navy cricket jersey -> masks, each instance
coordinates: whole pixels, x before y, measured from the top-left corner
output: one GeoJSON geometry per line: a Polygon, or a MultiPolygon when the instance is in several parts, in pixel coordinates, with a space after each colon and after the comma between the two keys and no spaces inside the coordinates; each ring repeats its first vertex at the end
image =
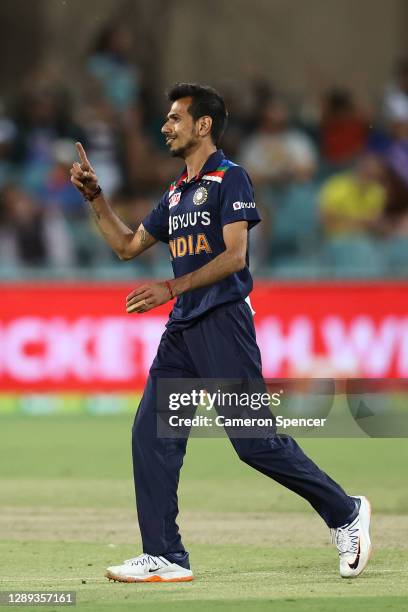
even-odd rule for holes
{"type": "MultiPolygon", "coordinates": [[[[222,230],[223,226],[238,221],[247,220],[249,229],[261,220],[255,205],[253,187],[249,177],[243,168],[226,159],[222,151],[217,149],[208,159],[199,174],[187,183],[187,169],[164,194],[158,204],[142,222],[146,230],[155,238],[169,245],[171,261],[175,278],[182,276],[201,267],[226,250],[222,230]]],[[[213,284],[186,292],[178,297],[171,313],[167,327],[173,329],[181,329],[188,326],[207,311],[222,304],[247,298],[254,284],[248,267],[249,260],[247,251],[245,268],[213,284]]]]}

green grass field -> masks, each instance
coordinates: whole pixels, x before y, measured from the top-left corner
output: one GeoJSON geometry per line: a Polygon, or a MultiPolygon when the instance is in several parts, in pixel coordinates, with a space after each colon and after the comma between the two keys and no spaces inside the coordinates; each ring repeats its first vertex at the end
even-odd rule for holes
{"type": "Polygon", "coordinates": [[[352,439],[304,440],[300,443],[319,464],[352,493],[364,493],[370,498],[374,511],[372,534],[375,548],[372,561],[364,574],[354,582],[339,579],[337,551],[330,543],[328,529],[304,501],[240,462],[226,439],[194,439],[190,441],[180,488],[180,523],[196,577],[191,584],[124,584],[109,582],[104,578],[104,568],[140,553],[140,543],[135,512],[130,456],[130,431],[132,418],[126,416],[96,417],[84,416],[37,417],[7,416],[0,418],[0,535],[1,590],[73,590],[77,592],[77,608],[95,612],[155,608],[165,604],[170,611],[211,610],[341,611],[351,605],[359,610],[408,610],[408,492],[406,470],[408,463],[408,439],[352,439]]]}

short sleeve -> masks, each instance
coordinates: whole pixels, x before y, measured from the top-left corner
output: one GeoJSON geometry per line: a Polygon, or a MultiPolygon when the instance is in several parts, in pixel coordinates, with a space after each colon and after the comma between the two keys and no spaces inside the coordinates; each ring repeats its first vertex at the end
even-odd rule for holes
{"type": "Polygon", "coordinates": [[[253,187],[250,178],[243,168],[239,166],[234,166],[227,170],[220,186],[221,212],[221,224],[222,226],[239,221],[248,221],[248,229],[260,222],[261,218],[256,207],[253,187]]]}
{"type": "Polygon", "coordinates": [[[168,197],[168,191],[162,197],[157,205],[142,221],[144,227],[153,237],[162,242],[168,243],[169,239],[169,220],[168,197]]]}

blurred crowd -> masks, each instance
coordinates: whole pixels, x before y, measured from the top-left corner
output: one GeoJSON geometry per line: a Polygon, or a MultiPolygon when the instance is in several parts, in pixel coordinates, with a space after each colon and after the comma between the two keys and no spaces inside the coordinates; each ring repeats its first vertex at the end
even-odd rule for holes
{"type": "MultiPolygon", "coordinates": [[[[226,155],[244,166],[251,175],[264,222],[254,230],[251,246],[255,274],[286,278],[381,277],[408,276],[408,58],[399,59],[381,96],[369,109],[359,102],[350,90],[330,86],[294,102],[274,87],[269,75],[250,74],[244,82],[227,80],[221,88],[229,109],[230,121],[222,144],[226,155]]],[[[69,183],[69,169],[76,156],[74,143],[81,140],[108,196],[120,216],[132,227],[136,227],[180,170],[180,162],[168,156],[159,131],[168,106],[165,99],[153,99],[145,87],[143,75],[132,59],[132,39],[124,24],[111,24],[100,32],[85,56],[76,86],[66,82],[60,68],[45,64],[30,74],[0,102],[0,277],[22,275],[28,271],[53,271],[57,274],[112,274],[112,265],[116,274],[162,275],[169,264],[166,248],[153,249],[135,262],[120,264],[98,235],[82,197],[69,183]]]]}

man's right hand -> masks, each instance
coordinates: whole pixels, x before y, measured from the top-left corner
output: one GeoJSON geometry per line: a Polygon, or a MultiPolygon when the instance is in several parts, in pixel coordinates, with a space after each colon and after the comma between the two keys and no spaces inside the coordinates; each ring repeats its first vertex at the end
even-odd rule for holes
{"type": "Polygon", "coordinates": [[[98,183],[98,179],[87,157],[84,149],[81,143],[77,141],[76,146],[81,162],[82,163],[74,162],[70,170],[71,176],[71,182],[83,195],[87,200],[92,201],[100,192],[100,188],[98,183]]]}

